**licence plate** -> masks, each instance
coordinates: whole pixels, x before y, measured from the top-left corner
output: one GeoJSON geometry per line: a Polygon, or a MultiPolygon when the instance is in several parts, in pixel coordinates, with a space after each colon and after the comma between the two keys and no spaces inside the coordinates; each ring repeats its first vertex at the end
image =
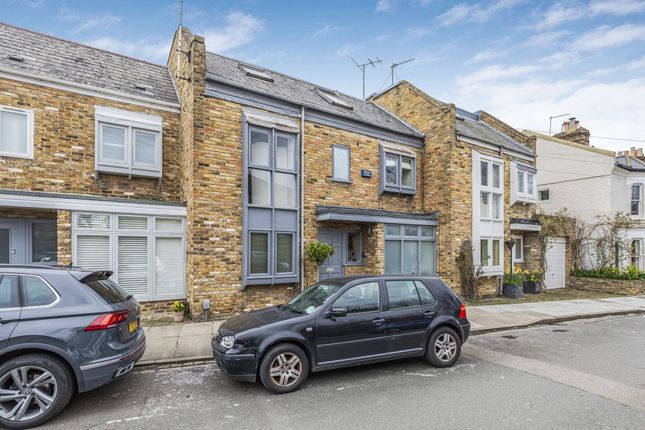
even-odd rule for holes
{"type": "Polygon", "coordinates": [[[129,331],[132,332],[136,331],[138,328],[139,324],[137,320],[133,321],[131,321],[128,325],[129,331]]]}

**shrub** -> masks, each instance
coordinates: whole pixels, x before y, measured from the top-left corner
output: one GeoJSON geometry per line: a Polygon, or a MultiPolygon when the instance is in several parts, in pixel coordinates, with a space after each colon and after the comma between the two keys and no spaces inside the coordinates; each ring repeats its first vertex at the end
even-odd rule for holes
{"type": "Polygon", "coordinates": [[[503,282],[505,284],[503,285],[522,286],[523,285],[525,278],[521,269],[516,266],[514,270],[505,274],[503,282]]]}
{"type": "Polygon", "coordinates": [[[175,301],[172,305],[173,312],[177,312],[177,313],[186,311],[185,310],[185,306],[183,302],[179,301],[175,301]]]}
{"type": "Polygon", "coordinates": [[[605,279],[628,280],[645,280],[645,272],[640,271],[638,267],[634,266],[630,266],[627,268],[622,270],[616,267],[611,266],[597,269],[575,269],[573,272],[574,275],[580,277],[584,277],[605,279]]]}
{"type": "Polygon", "coordinates": [[[305,252],[308,258],[318,266],[319,266],[323,263],[331,256],[335,253],[334,248],[330,245],[323,242],[317,241],[310,242],[306,247],[305,252]]]}
{"type": "Polygon", "coordinates": [[[524,270],[522,273],[524,277],[524,280],[528,282],[541,282],[542,280],[542,275],[543,273],[542,269],[537,269],[535,270],[524,270]]]}

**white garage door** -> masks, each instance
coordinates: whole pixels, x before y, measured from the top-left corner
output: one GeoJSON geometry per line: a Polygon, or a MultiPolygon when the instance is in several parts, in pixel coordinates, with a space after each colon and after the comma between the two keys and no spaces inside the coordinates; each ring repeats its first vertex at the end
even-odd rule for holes
{"type": "Polygon", "coordinates": [[[565,248],[566,240],[563,238],[554,238],[549,241],[546,253],[545,287],[548,289],[565,288],[565,248]]]}

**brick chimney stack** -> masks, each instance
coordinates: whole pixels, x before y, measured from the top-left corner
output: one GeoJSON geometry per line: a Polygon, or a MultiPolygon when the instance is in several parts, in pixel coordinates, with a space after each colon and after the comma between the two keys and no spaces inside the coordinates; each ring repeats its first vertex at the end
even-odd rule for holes
{"type": "Polygon", "coordinates": [[[617,155],[619,156],[630,157],[636,158],[640,160],[645,161],[645,154],[643,148],[639,148],[631,147],[630,150],[619,151],[617,155]]]}
{"type": "Polygon", "coordinates": [[[562,129],[560,133],[553,135],[556,137],[587,146],[591,145],[590,144],[590,131],[580,125],[580,121],[573,117],[566,121],[562,125],[562,129]]]}

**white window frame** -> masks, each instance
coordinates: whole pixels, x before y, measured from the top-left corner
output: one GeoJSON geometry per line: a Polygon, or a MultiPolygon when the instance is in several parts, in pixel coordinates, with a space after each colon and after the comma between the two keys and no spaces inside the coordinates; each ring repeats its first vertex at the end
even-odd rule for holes
{"type": "Polygon", "coordinates": [[[522,263],[525,261],[524,258],[524,240],[523,236],[513,236],[511,237],[515,240],[515,244],[511,250],[511,254],[513,266],[516,263],[522,263]],[[520,258],[515,258],[517,257],[516,252],[517,248],[521,250],[521,253],[520,258]]]}
{"type": "Polygon", "coordinates": [[[490,274],[486,272],[498,272],[503,271],[504,261],[504,241],[502,237],[492,236],[482,236],[478,242],[476,247],[481,248],[481,240],[487,240],[488,254],[488,260],[486,265],[481,262],[481,249],[480,252],[480,257],[479,262],[481,267],[485,274],[490,274]],[[493,262],[493,244],[495,240],[499,241],[499,264],[494,266],[493,262]]]}
{"type": "Polygon", "coordinates": [[[637,267],[641,270],[643,270],[643,238],[632,238],[630,243],[630,247],[629,264],[637,267]],[[634,242],[638,243],[639,251],[639,255],[634,255],[633,250],[632,252],[634,242]],[[633,262],[636,261],[636,263],[633,262]]]}
{"type": "Polygon", "coordinates": [[[148,293],[144,295],[135,295],[136,300],[143,301],[186,299],[186,254],[185,250],[186,242],[186,222],[184,218],[169,216],[162,216],[144,215],[129,213],[103,213],[82,211],[73,213],[72,222],[72,262],[76,266],[77,258],[77,241],[79,236],[103,236],[109,238],[109,270],[113,272],[114,279],[118,283],[118,237],[146,237],[148,241],[148,293]],[[181,238],[181,261],[183,285],[182,294],[165,294],[156,292],[156,264],[155,247],[157,238],[181,238]],[[109,217],[109,228],[77,228],[78,217],[85,214],[94,215],[105,215],[109,217]],[[129,216],[147,218],[147,227],[143,229],[119,229],[118,216],[129,216]],[[175,230],[158,230],[156,226],[156,220],[165,218],[180,219],[181,223],[179,228],[175,230]]]}
{"type": "Polygon", "coordinates": [[[538,193],[537,174],[525,165],[521,165],[516,162],[511,162],[511,204],[513,204],[517,201],[525,203],[537,203],[538,199],[538,193]],[[529,177],[531,177],[533,182],[533,191],[529,193],[529,177]],[[523,189],[520,190],[520,176],[522,179],[523,185],[523,189]]]}
{"type": "Polygon", "coordinates": [[[643,217],[643,184],[639,183],[631,183],[629,190],[629,212],[632,217],[643,217]],[[632,206],[634,202],[638,202],[638,212],[633,214],[632,210],[632,206]],[[638,187],[638,200],[633,199],[633,191],[634,187],[638,187]]]}
{"type": "Polygon", "coordinates": [[[343,182],[347,183],[351,182],[351,152],[350,147],[346,145],[334,144],[332,147],[332,180],[336,182],[343,182]],[[347,164],[346,177],[344,178],[336,176],[336,169],[335,156],[337,151],[344,152],[346,155],[347,160],[347,164]]]}
{"type": "Polygon", "coordinates": [[[481,173],[479,175],[480,180],[479,184],[480,192],[479,196],[480,200],[480,209],[481,205],[482,194],[488,194],[488,213],[484,214],[480,212],[480,218],[483,220],[490,220],[496,222],[502,222],[504,210],[503,187],[504,182],[503,175],[503,163],[489,158],[482,157],[480,163],[480,167],[486,164],[488,173],[487,179],[488,185],[483,184],[481,173]],[[493,165],[499,166],[500,178],[499,187],[493,186],[493,165]],[[501,206],[499,209],[500,216],[496,218],[493,215],[495,211],[493,203],[495,199],[494,196],[500,196],[498,201],[501,206]]]}
{"type": "Polygon", "coordinates": [[[95,106],[95,170],[101,172],[133,176],[153,177],[158,178],[162,176],[163,154],[163,122],[162,117],[100,106],[95,106]],[[103,158],[102,131],[102,126],[113,126],[125,129],[124,156],[124,161],[107,159],[103,158]],[[135,157],[136,143],[134,134],[138,131],[155,134],[155,148],[154,152],[155,158],[154,163],[135,163],[135,157]]]}
{"type": "MultiPolygon", "coordinates": [[[[26,115],[27,117],[27,153],[17,153],[6,151],[2,151],[0,148],[0,156],[7,157],[33,159],[34,157],[34,112],[30,109],[24,109],[7,106],[0,106],[0,117],[3,112],[26,115]]],[[[1,126],[1,120],[0,122],[0,128],[1,126]]],[[[0,137],[1,139],[1,132],[0,137]]]]}

